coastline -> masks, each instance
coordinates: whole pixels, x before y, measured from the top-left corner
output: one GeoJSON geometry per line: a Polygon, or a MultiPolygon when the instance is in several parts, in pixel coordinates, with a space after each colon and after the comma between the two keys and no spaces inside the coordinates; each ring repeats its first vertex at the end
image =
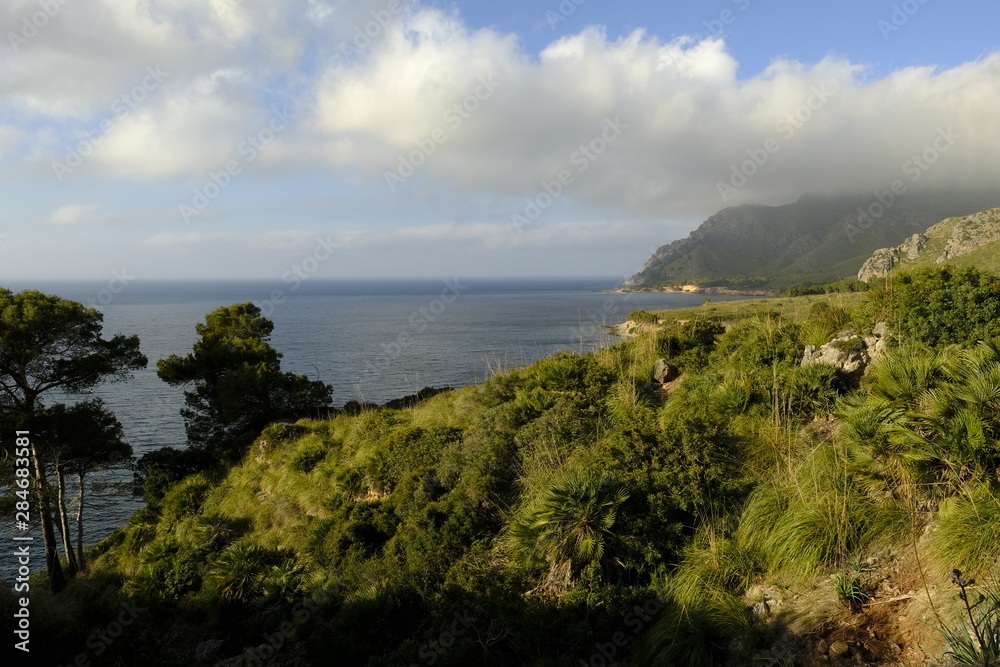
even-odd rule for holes
{"type": "Polygon", "coordinates": [[[696,285],[685,285],[681,286],[671,286],[636,288],[620,287],[604,291],[611,293],[672,293],[718,295],[741,296],[778,297],[778,291],[761,289],[755,290],[742,290],[723,287],[704,287],[696,285]]]}

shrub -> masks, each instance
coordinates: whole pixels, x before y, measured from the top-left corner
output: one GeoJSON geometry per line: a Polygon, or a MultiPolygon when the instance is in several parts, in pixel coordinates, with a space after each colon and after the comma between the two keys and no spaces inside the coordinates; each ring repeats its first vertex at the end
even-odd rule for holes
{"type": "Polygon", "coordinates": [[[945,266],[925,269],[893,276],[884,286],[870,292],[862,309],[871,323],[884,319],[900,340],[918,342],[933,346],[941,346],[954,343],[967,344],[1000,336],[1000,277],[971,267],[955,268],[945,266]]]}
{"type": "Polygon", "coordinates": [[[642,310],[637,310],[629,313],[627,317],[627,321],[646,324],[659,324],[659,317],[652,313],[642,310]]]}
{"type": "Polygon", "coordinates": [[[325,445],[315,445],[300,452],[293,458],[290,464],[291,468],[299,472],[308,474],[317,465],[324,460],[329,450],[325,445]]]}

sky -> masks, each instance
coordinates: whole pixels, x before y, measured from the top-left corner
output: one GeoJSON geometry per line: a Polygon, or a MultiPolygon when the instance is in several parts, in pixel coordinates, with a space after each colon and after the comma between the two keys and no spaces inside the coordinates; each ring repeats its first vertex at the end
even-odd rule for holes
{"type": "Polygon", "coordinates": [[[0,285],[4,280],[228,278],[467,277],[632,275],[658,246],[684,236],[719,209],[746,203],[780,206],[805,194],[878,193],[900,179],[911,189],[961,186],[994,187],[1000,176],[1000,56],[995,29],[1000,9],[994,1],[895,0],[713,0],[709,2],[354,0],[5,0],[0,10],[0,285]]]}

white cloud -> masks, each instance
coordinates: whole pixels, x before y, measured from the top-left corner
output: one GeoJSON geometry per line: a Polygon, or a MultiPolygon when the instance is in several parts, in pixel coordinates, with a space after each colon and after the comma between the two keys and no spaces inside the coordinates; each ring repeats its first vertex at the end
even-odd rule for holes
{"type": "Polygon", "coordinates": [[[53,212],[48,218],[48,222],[60,225],[69,225],[93,222],[96,220],[97,206],[93,204],[88,205],[78,204],[73,204],[60,207],[53,212]]]}
{"type": "Polygon", "coordinates": [[[0,124],[0,157],[6,157],[20,142],[22,134],[17,128],[0,124]]]}
{"type": "MultiPolygon", "coordinates": [[[[535,57],[524,52],[516,36],[468,28],[455,16],[414,5],[377,28],[366,51],[346,56],[340,50],[387,5],[383,1],[218,0],[94,0],[90,3],[68,3],[17,56],[0,59],[0,109],[10,126],[0,130],[0,152],[10,151],[16,136],[26,149],[28,166],[42,171],[110,113],[113,103],[142,82],[147,67],[158,65],[170,74],[110,130],[81,169],[88,176],[197,183],[238,155],[238,146],[266,124],[274,106],[293,106],[297,121],[246,170],[329,171],[331,179],[352,177],[366,196],[386,197],[385,176],[414,154],[421,163],[391,197],[433,199],[490,193],[515,199],[534,196],[563,169],[573,173],[565,198],[619,216],[706,212],[739,202],[782,203],[807,192],[868,191],[907,176],[907,161],[932,150],[941,130],[957,137],[912,184],[993,186],[1000,175],[1000,126],[992,119],[1000,103],[1000,54],[951,69],[909,68],[875,80],[857,64],[834,57],[812,65],[780,60],[759,75],[740,80],[737,62],[721,39],[663,41],[641,30],[613,40],[595,26],[554,42],[535,57]],[[628,128],[599,158],[573,163],[578,150],[599,139],[606,119],[619,118],[628,128]],[[754,173],[723,202],[717,187],[746,165],[754,173]],[[774,148],[763,165],[748,163],[766,144],[774,148]],[[484,96],[483,80],[498,83],[484,96]]],[[[0,9],[0,33],[14,28],[31,3],[0,9]]]]}

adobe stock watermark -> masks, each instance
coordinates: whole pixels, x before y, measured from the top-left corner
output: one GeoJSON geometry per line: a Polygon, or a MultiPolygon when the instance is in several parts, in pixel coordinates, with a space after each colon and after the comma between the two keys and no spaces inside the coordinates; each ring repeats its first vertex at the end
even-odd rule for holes
{"type": "Polygon", "coordinates": [[[109,280],[106,287],[102,289],[94,296],[88,298],[86,302],[86,307],[91,308],[110,305],[118,294],[121,294],[136,277],[128,274],[126,269],[122,268],[120,272],[116,270],[111,271],[112,276],[109,280]]]}
{"type": "Polygon", "coordinates": [[[574,183],[577,175],[583,173],[619,139],[628,125],[620,120],[620,115],[612,119],[607,117],[599,134],[585,144],[581,144],[568,158],[569,164],[575,168],[576,174],[568,168],[560,170],[552,180],[543,180],[540,184],[542,189],[533,197],[526,197],[524,207],[511,215],[511,221],[518,233],[523,233],[523,228],[536,222],[545,210],[565,193],[566,189],[574,183]]]}
{"type": "Polygon", "coordinates": [[[748,158],[738,165],[731,164],[729,181],[717,181],[716,186],[722,200],[725,204],[732,195],[747,184],[749,180],[765,166],[771,157],[779,152],[782,146],[782,140],[788,141],[825,105],[830,98],[836,95],[836,91],[828,90],[826,83],[810,88],[810,95],[799,106],[776,121],[773,127],[782,139],[771,136],[764,140],[761,145],[746,150],[748,158]]]}
{"type": "Polygon", "coordinates": [[[357,55],[369,48],[375,39],[386,30],[396,17],[405,11],[406,6],[403,0],[389,0],[384,9],[373,10],[369,13],[373,20],[367,22],[362,26],[356,26],[353,33],[353,40],[349,43],[342,41],[338,48],[342,56],[347,57],[357,55]]]}
{"type": "MultiPolygon", "coordinates": [[[[302,625],[308,621],[316,611],[338,595],[338,588],[321,591],[311,598],[298,600],[290,609],[290,615],[295,620],[284,620],[273,632],[263,635],[264,642],[252,648],[246,648],[241,656],[243,660],[237,663],[249,667],[263,667],[274,664],[273,660],[280,652],[286,642],[294,637],[296,624],[302,625]]],[[[225,664],[231,664],[228,659],[225,664]]],[[[218,664],[224,664],[220,660],[218,664]]]]}
{"type": "Polygon", "coordinates": [[[435,298],[426,306],[422,306],[411,313],[407,321],[409,326],[400,330],[393,342],[380,344],[382,355],[376,360],[366,359],[364,365],[366,372],[378,377],[414,343],[415,337],[425,332],[429,326],[443,316],[451,305],[455,302],[468,287],[459,283],[459,278],[454,278],[443,281],[443,287],[439,296],[435,298]]]}
{"type": "Polygon", "coordinates": [[[8,31],[8,39],[12,49],[15,54],[19,53],[21,48],[26,45],[58,15],[63,6],[67,5],[72,0],[38,0],[37,4],[40,10],[22,18],[19,32],[8,31]]]}
{"type": "MultiPolygon", "coordinates": [[[[858,219],[856,223],[848,221],[844,225],[848,240],[852,243],[886,214],[891,207],[897,202],[899,197],[907,192],[909,186],[901,179],[895,179],[885,191],[874,191],[875,201],[857,209],[858,219]]],[[[917,183],[961,137],[950,126],[946,128],[938,128],[936,137],[925,149],[906,160],[901,167],[902,174],[909,177],[909,183],[917,183]]]]}
{"type": "Polygon", "coordinates": [[[578,8],[587,2],[587,0],[562,0],[555,10],[550,9],[546,10],[545,17],[546,21],[550,28],[554,30],[558,24],[565,21],[576,12],[578,8]]]}
{"type": "MultiPolygon", "coordinates": [[[[408,153],[399,155],[396,171],[384,171],[384,179],[390,192],[395,192],[396,186],[404,182],[436,152],[437,148],[448,140],[449,136],[444,127],[437,127],[425,137],[415,141],[416,148],[408,153]]],[[[455,104],[443,114],[443,120],[453,132],[458,130],[502,84],[491,74],[479,77],[479,83],[471,94],[455,104]]]]}
{"type": "MultiPolygon", "coordinates": [[[[99,658],[115,643],[146,609],[137,606],[135,601],[120,603],[121,610],[115,620],[109,622],[103,629],[91,633],[86,640],[86,647],[92,651],[95,658],[99,658]]],[[[80,652],[67,666],[87,667],[93,664],[89,652],[80,652]]]]}
{"type": "Polygon", "coordinates": [[[892,33],[897,32],[911,20],[929,0],[905,0],[901,3],[892,5],[892,11],[888,19],[880,19],[876,22],[876,26],[882,35],[884,41],[888,41],[892,33]]]}
{"type": "MultiPolygon", "coordinates": [[[[453,614],[453,619],[448,629],[441,632],[436,640],[429,641],[421,645],[418,651],[419,657],[429,665],[435,664],[440,657],[444,656],[455,643],[456,639],[465,634],[477,619],[468,612],[467,610],[461,613],[457,612],[453,614]]],[[[420,667],[419,663],[411,663],[408,667],[420,667]]]]}
{"type": "Polygon", "coordinates": [[[641,607],[637,605],[623,617],[623,624],[628,631],[618,630],[607,641],[594,643],[596,651],[586,660],[582,658],[578,659],[577,667],[609,667],[623,664],[618,654],[628,648],[662,609],[662,604],[658,598],[650,598],[641,607]]]}
{"type": "MultiPolygon", "coordinates": [[[[309,279],[319,268],[323,263],[330,259],[339,245],[332,241],[332,233],[323,238],[317,236],[313,250],[299,262],[295,263],[281,275],[282,283],[290,286],[286,289],[291,292],[297,291],[305,280],[309,279]]],[[[278,306],[286,301],[286,290],[282,288],[277,288],[271,291],[268,299],[259,305],[264,317],[270,317],[278,306]]]]}
{"type": "Polygon", "coordinates": [[[234,178],[242,173],[245,166],[253,162],[266,147],[276,140],[277,136],[287,128],[295,118],[294,114],[284,109],[279,110],[275,109],[268,123],[255,133],[246,137],[236,148],[236,152],[240,159],[230,159],[219,171],[209,170],[209,177],[202,185],[195,188],[190,204],[181,203],[178,207],[179,214],[186,223],[190,223],[192,218],[200,214],[232,184],[234,178]]]}
{"type": "Polygon", "coordinates": [[[66,175],[71,173],[82,164],[85,160],[114,128],[117,123],[126,117],[140,105],[169,76],[168,72],[162,71],[160,65],[146,67],[146,74],[139,84],[135,85],[126,93],[114,99],[109,107],[114,116],[101,121],[96,128],[85,133],[85,138],[79,141],[76,146],[68,149],[63,161],[53,161],[51,165],[57,180],[61,183],[66,175]]]}

